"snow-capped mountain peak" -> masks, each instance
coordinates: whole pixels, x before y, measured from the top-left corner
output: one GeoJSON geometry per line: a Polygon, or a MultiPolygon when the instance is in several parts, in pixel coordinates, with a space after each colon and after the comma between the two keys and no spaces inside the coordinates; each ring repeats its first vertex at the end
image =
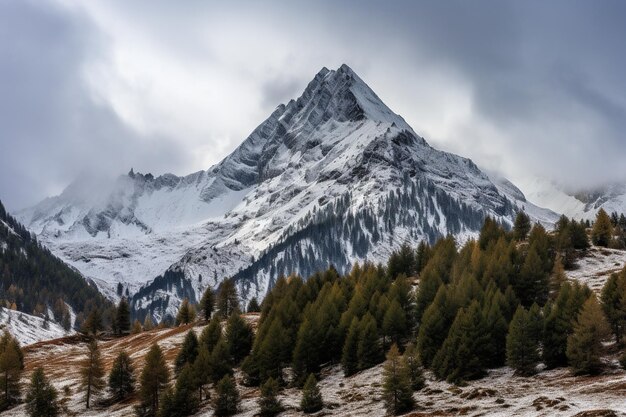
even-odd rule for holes
{"type": "MultiPolygon", "coordinates": [[[[263,295],[279,275],[294,272],[306,275],[331,263],[344,272],[355,261],[386,259],[390,251],[402,244],[434,239],[450,233],[463,240],[476,235],[486,214],[510,225],[517,210],[530,207],[516,187],[496,184],[470,160],[432,148],[401,117],[393,112],[351,68],[344,64],[336,70],[321,69],[298,98],[279,106],[228,156],[212,168],[183,177],[142,175],[132,172],[119,178],[93,200],[73,200],[64,193],[18,215],[21,220],[36,232],[51,249],[95,281],[114,299],[113,287],[119,282],[133,293],[133,305],[137,313],[172,314],[182,296],[195,300],[207,285],[216,286],[225,278],[235,276],[244,296],[263,295]]],[[[555,221],[553,213],[536,211],[535,220],[555,221]]]]}

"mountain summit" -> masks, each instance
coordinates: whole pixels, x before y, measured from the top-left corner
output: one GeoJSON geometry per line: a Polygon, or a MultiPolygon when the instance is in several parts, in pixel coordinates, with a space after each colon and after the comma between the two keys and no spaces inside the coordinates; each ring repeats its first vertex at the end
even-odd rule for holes
{"type": "Polygon", "coordinates": [[[360,260],[382,261],[400,244],[434,240],[450,233],[462,241],[476,235],[486,215],[510,225],[517,211],[526,210],[535,221],[554,222],[555,214],[529,204],[516,187],[504,180],[494,182],[470,160],[432,148],[400,116],[392,112],[372,90],[345,64],[337,70],[321,69],[298,98],[280,106],[247,137],[235,151],[214,167],[181,178],[168,174],[157,177],[134,172],[100,188],[104,192],[79,198],[78,191],[95,188],[72,185],[58,197],[51,198],[18,214],[20,220],[37,233],[53,251],[97,283],[110,298],[116,299],[115,287],[128,288],[136,314],[151,313],[157,318],[174,312],[183,296],[195,301],[207,286],[217,286],[225,278],[234,277],[244,297],[263,296],[279,275],[297,273],[305,276],[332,263],[341,273],[360,260]]]}

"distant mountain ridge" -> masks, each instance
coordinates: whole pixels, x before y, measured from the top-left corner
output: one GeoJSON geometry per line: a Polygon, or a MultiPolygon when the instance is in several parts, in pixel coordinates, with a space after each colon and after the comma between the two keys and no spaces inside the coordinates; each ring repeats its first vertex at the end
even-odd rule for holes
{"type": "Polygon", "coordinates": [[[104,293],[116,300],[115,286],[120,283],[131,291],[134,310],[140,315],[150,312],[157,318],[173,313],[182,297],[197,299],[206,286],[218,286],[223,279],[234,276],[244,297],[262,296],[278,276],[294,272],[304,275],[332,264],[343,272],[357,261],[386,259],[390,252],[404,243],[416,244],[423,239],[432,241],[449,233],[462,240],[475,236],[487,214],[510,226],[518,210],[526,210],[535,221],[554,223],[558,215],[530,204],[516,186],[505,180],[492,180],[470,160],[432,148],[401,117],[391,111],[353,70],[343,64],[338,70],[320,70],[298,98],[280,106],[231,154],[214,167],[181,178],[170,174],[157,177],[132,172],[100,187],[104,191],[95,196],[82,191],[95,189],[87,184],[74,183],[59,196],[47,199],[36,206],[18,213],[18,217],[42,239],[53,251],[96,282],[104,293]]]}

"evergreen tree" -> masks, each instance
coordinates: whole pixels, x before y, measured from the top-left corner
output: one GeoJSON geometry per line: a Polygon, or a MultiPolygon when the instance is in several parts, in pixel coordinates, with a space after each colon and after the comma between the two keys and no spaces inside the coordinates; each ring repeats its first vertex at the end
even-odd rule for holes
{"type": "Polygon", "coordinates": [[[252,297],[249,302],[247,308],[247,312],[250,313],[254,313],[262,311],[258,301],[256,297],[252,297]]]}
{"type": "Polygon", "coordinates": [[[37,367],[33,372],[25,401],[26,403],[26,410],[31,417],[56,417],[59,413],[59,407],[57,403],[58,394],[56,390],[49,382],[44,373],[43,368],[37,367]]]}
{"type": "Polygon", "coordinates": [[[233,375],[232,364],[228,346],[227,345],[223,338],[218,341],[211,354],[211,378],[214,383],[216,383],[228,375],[233,375]]]}
{"type": "Polygon", "coordinates": [[[612,274],[603,287],[601,295],[602,307],[606,317],[616,338],[617,342],[621,344],[624,328],[626,325],[626,283],[623,275],[612,274]]]}
{"type": "Polygon", "coordinates": [[[143,416],[148,416],[152,417],[156,416],[160,405],[159,401],[163,392],[168,388],[170,375],[163,353],[158,344],[154,343],[151,347],[145,358],[145,364],[140,377],[140,389],[139,391],[141,403],[137,411],[143,416]]]}
{"type": "Polygon", "coordinates": [[[193,329],[190,329],[187,333],[180,349],[175,360],[175,371],[177,374],[182,370],[185,365],[189,364],[193,364],[198,354],[198,346],[199,344],[198,339],[193,329]]]}
{"type": "Polygon", "coordinates": [[[407,335],[408,330],[405,313],[400,304],[397,300],[393,300],[383,319],[383,333],[393,344],[399,344],[407,335]]]}
{"type": "Polygon", "coordinates": [[[367,369],[382,362],[384,358],[384,353],[381,344],[375,320],[371,314],[367,313],[360,322],[359,329],[359,340],[357,348],[357,354],[360,369],[367,369]]]}
{"type": "Polygon", "coordinates": [[[210,321],[208,325],[204,328],[199,339],[200,344],[206,346],[209,352],[212,352],[213,348],[215,347],[222,336],[222,329],[220,321],[218,317],[214,316],[210,321]]]}
{"type": "Polygon", "coordinates": [[[565,366],[567,362],[566,349],[568,336],[573,332],[573,319],[576,318],[583,304],[590,292],[588,288],[566,282],[562,286],[560,291],[554,303],[548,303],[544,309],[544,327],[542,348],[543,360],[546,365],[549,369],[561,366],[565,366]]]}
{"type": "Polygon", "coordinates": [[[235,310],[239,310],[239,298],[233,279],[227,279],[222,282],[219,289],[217,300],[217,310],[219,314],[222,318],[226,318],[230,316],[235,310]]]}
{"type": "Polygon", "coordinates": [[[215,301],[215,295],[213,291],[210,287],[208,287],[204,292],[202,297],[200,301],[199,307],[201,312],[202,318],[207,323],[211,318],[214,307],[215,301]]]}
{"type": "Polygon", "coordinates": [[[296,346],[293,352],[293,368],[295,375],[295,379],[300,386],[305,382],[305,378],[311,373],[318,372],[320,363],[320,347],[318,334],[313,323],[309,318],[305,317],[303,322],[299,328],[296,346]]]}
{"type": "Polygon", "coordinates": [[[284,363],[288,360],[284,355],[282,350],[287,343],[285,342],[286,336],[286,331],[280,319],[275,319],[271,324],[266,336],[261,343],[256,356],[259,376],[259,380],[265,380],[271,377],[279,381],[283,381],[282,371],[284,363]]]}
{"type": "Polygon", "coordinates": [[[201,344],[199,348],[198,355],[193,364],[194,380],[198,390],[198,397],[201,402],[202,400],[205,387],[211,380],[211,372],[212,368],[211,355],[206,346],[201,344]]]}
{"type": "Polygon", "coordinates": [[[422,240],[419,244],[417,250],[415,260],[415,266],[416,272],[419,276],[423,270],[430,259],[432,250],[426,241],[422,240]]]}
{"type": "Polygon", "coordinates": [[[491,368],[499,367],[504,365],[506,356],[506,340],[508,324],[502,312],[501,306],[503,301],[503,297],[499,290],[495,290],[485,301],[482,310],[482,316],[484,317],[485,329],[487,333],[486,342],[483,348],[483,363],[486,367],[491,368]]]}
{"type": "Polygon", "coordinates": [[[153,322],[150,314],[147,314],[145,317],[143,325],[143,330],[145,331],[149,331],[153,329],[154,328],[154,324],[153,322]]]}
{"type": "Polygon", "coordinates": [[[260,415],[263,417],[272,417],[284,410],[283,406],[277,397],[279,390],[279,385],[277,381],[270,377],[266,382],[261,385],[261,395],[258,400],[258,404],[260,408],[260,415]]]}
{"type": "Polygon", "coordinates": [[[236,309],[231,315],[227,321],[225,335],[229,350],[234,364],[239,364],[249,353],[252,346],[253,338],[253,332],[250,326],[241,316],[236,309]]]}
{"type": "Polygon", "coordinates": [[[351,324],[346,338],[344,344],[342,352],[342,365],[345,376],[350,376],[354,374],[358,371],[359,367],[357,352],[359,337],[359,323],[358,318],[354,317],[351,324]]]}
{"type": "Polygon", "coordinates": [[[96,336],[100,332],[104,330],[103,320],[101,311],[97,308],[93,308],[89,314],[82,325],[82,330],[85,334],[96,336]]]}
{"type": "Polygon", "coordinates": [[[176,319],[176,325],[187,324],[192,323],[195,319],[195,310],[193,306],[192,306],[187,298],[185,298],[182,303],[179,309],[176,319]]]}
{"type": "Polygon", "coordinates": [[[199,402],[194,385],[194,377],[191,365],[187,363],[181,370],[176,382],[174,390],[169,389],[163,397],[161,408],[159,413],[159,417],[180,417],[192,415],[198,410],[199,402]]]}
{"type": "Polygon", "coordinates": [[[572,244],[575,249],[586,251],[589,247],[589,239],[586,232],[586,227],[582,220],[579,222],[572,221],[570,225],[571,235],[572,244]]]}
{"type": "Polygon", "coordinates": [[[135,386],[134,370],[130,356],[125,351],[121,351],[116,358],[113,364],[109,377],[109,386],[114,398],[119,401],[126,398],[134,392],[135,386]]]}
{"type": "Polygon", "coordinates": [[[528,306],[535,302],[539,304],[543,305],[547,299],[548,293],[548,275],[545,271],[545,267],[535,245],[531,245],[520,271],[519,278],[513,283],[516,294],[520,299],[523,305],[528,306]]]}
{"type": "Polygon", "coordinates": [[[526,239],[531,229],[531,222],[529,216],[525,212],[521,211],[517,215],[514,223],[513,234],[514,238],[519,241],[522,241],[526,239]]]}
{"type": "Polygon", "coordinates": [[[213,403],[215,416],[226,416],[235,414],[238,409],[240,400],[238,391],[234,380],[230,375],[226,375],[217,383],[215,399],[213,403]]]}
{"type": "Polygon", "coordinates": [[[387,360],[384,367],[383,376],[383,397],[388,414],[399,415],[411,410],[415,405],[412,396],[411,382],[408,370],[405,364],[400,357],[397,346],[393,344],[387,355],[387,360]]]}
{"type": "Polygon", "coordinates": [[[89,409],[91,396],[96,395],[105,387],[105,372],[103,366],[99,347],[96,341],[92,340],[88,345],[87,357],[80,363],[81,387],[85,389],[85,394],[86,408],[89,409]]]}
{"type": "Polygon", "coordinates": [[[552,272],[550,277],[549,286],[549,295],[551,299],[555,299],[558,294],[559,290],[561,286],[567,279],[561,259],[561,255],[557,255],[552,272]]]}
{"type": "Polygon", "coordinates": [[[19,401],[20,393],[20,379],[23,367],[23,357],[18,341],[6,332],[3,337],[2,343],[0,346],[0,384],[2,395],[0,399],[0,412],[14,405],[19,401]]]}
{"type": "Polygon", "coordinates": [[[410,384],[412,391],[418,391],[425,387],[425,379],[423,373],[422,365],[419,356],[416,345],[412,343],[409,343],[406,348],[403,357],[405,367],[409,376],[410,384]]]}
{"type": "Polygon", "coordinates": [[[611,219],[602,207],[598,212],[596,218],[591,234],[593,243],[598,246],[608,247],[612,240],[613,236],[613,227],[611,223],[611,219]]]}
{"type": "Polygon", "coordinates": [[[533,332],[533,325],[528,311],[523,308],[523,306],[519,306],[509,326],[509,331],[506,342],[507,352],[507,364],[519,374],[524,376],[528,376],[534,374],[539,361],[539,347],[536,341],[536,336],[533,332]]]}
{"type": "Polygon", "coordinates": [[[317,380],[312,372],[308,377],[302,391],[302,396],[300,404],[300,407],[305,414],[314,413],[322,409],[324,404],[321,393],[317,384],[317,380]]]}
{"type": "Polygon", "coordinates": [[[470,306],[459,311],[449,331],[448,335],[433,361],[432,367],[436,375],[451,382],[457,383],[467,380],[476,379],[484,376],[484,348],[487,336],[484,326],[480,306],[476,300],[470,306]]]}
{"type": "Polygon", "coordinates": [[[451,300],[446,286],[442,286],[439,290],[434,301],[428,308],[424,314],[418,333],[417,346],[421,359],[425,366],[430,366],[438,350],[443,343],[450,327],[457,313],[456,303],[451,300]]]}
{"type": "Polygon", "coordinates": [[[610,328],[599,304],[595,296],[591,296],[584,304],[580,313],[574,326],[574,332],[568,337],[567,346],[567,357],[570,365],[575,374],[593,374],[600,371],[602,364],[600,359],[602,351],[602,342],[607,338],[610,333],[610,328]]]}
{"type": "Polygon", "coordinates": [[[141,333],[143,329],[141,323],[137,320],[136,319],[133,323],[132,328],[131,326],[130,334],[137,334],[141,333]]]}
{"type": "Polygon", "coordinates": [[[130,326],[130,308],[128,303],[125,297],[122,297],[117,307],[115,320],[116,326],[117,331],[118,331],[117,335],[125,334],[129,333],[131,329],[130,326]]]}

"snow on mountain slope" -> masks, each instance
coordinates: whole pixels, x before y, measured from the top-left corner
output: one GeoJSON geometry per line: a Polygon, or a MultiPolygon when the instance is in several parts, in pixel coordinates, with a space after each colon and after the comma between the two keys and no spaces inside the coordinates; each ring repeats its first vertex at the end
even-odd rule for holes
{"type": "Polygon", "coordinates": [[[575,219],[593,220],[601,207],[609,213],[615,212],[619,214],[626,213],[626,184],[614,184],[592,190],[580,190],[576,192],[567,191],[562,187],[550,181],[537,178],[526,180],[519,184],[524,191],[528,199],[532,201],[536,204],[575,219]]]}
{"type": "Polygon", "coordinates": [[[89,195],[94,188],[76,183],[59,196],[17,214],[54,251],[109,292],[120,281],[131,290],[134,309],[140,314],[150,312],[158,318],[174,312],[182,296],[196,299],[207,285],[216,286],[225,278],[235,276],[244,297],[262,296],[279,275],[294,272],[306,275],[332,264],[343,272],[355,262],[365,260],[382,261],[399,245],[451,234],[462,240],[475,236],[487,214],[509,225],[518,210],[527,209],[534,220],[551,223],[557,216],[529,205],[520,190],[496,184],[470,160],[434,149],[384,103],[346,64],[335,70],[321,69],[299,98],[279,107],[231,154],[211,169],[180,178],[169,174],[157,177],[132,173],[100,188],[104,192],[95,197],[89,195]]]}
{"type": "Polygon", "coordinates": [[[0,330],[7,330],[19,341],[22,346],[29,345],[44,340],[48,340],[58,338],[72,334],[74,330],[65,331],[61,325],[51,320],[46,324],[43,318],[31,315],[21,312],[0,307],[0,330]]]}

